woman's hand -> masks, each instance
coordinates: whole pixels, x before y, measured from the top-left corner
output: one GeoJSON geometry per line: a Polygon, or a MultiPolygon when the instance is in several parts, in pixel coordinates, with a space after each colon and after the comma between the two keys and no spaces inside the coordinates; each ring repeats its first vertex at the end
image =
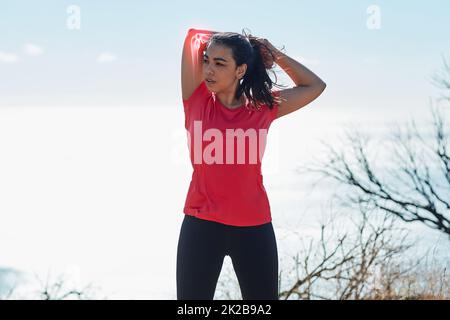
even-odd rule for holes
{"type": "Polygon", "coordinates": [[[272,68],[274,64],[280,56],[282,52],[273,46],[267,39],[253,36],[249,35],[249,39],[257,42],[260,49],[260,52],[262,56],[262,57],[267,70],[268,69],[272,68]]]}

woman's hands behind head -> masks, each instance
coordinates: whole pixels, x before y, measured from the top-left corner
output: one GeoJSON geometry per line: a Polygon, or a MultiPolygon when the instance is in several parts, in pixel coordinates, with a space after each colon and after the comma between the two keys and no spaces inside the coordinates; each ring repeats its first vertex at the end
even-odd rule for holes
{"type": "Polygon", "coordinates": [[[281,53],[281,51],[276,48],[265,38],[256,37],[251,35],[247,35],[249,40],[252,45],[256,44],[259,49],[266,68],[266,69],[270,69],[273,68],[274,64],[279,57],[281,53]]]}

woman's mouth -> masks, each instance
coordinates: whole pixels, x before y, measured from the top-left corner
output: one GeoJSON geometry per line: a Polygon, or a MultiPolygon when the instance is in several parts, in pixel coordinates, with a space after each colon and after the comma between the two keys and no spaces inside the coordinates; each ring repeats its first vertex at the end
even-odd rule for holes
{"type": "Polygon", "coordinates": [[[205,79],[207,83],[212,84],[216,82],[209,79],[205,79]]]}

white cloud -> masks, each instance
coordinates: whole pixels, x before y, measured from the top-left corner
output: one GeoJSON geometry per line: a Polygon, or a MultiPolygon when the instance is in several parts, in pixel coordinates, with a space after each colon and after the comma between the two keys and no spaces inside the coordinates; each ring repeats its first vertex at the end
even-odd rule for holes
{"type": "Polygon", "coordinates": [[[24,52],[29,55],[34,56],[40,55],[44,53],[44,49],[41,47],[37,45],[30,43],[28,43],[24,45],[24,52]]]}
{"type": "Polygon", "coordinates": [[[112,62],[116,60],[117,60],[117,56],[114,54],[108,52],[104,52],[100,54],[99,54],[97,58],[97,62],[102,63],[107,63],[112,62]]]}
{"type": "Polygon", "coordinates": [[[7,63],[14,63],[19,61],[19,57],[15,54],[4,52],[0,51],[0,62],[7,63]]]}

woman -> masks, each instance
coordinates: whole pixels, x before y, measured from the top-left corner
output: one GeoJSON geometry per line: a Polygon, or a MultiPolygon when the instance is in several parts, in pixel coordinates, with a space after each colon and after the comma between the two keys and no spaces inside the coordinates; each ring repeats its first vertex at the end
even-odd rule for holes
{"type": "Polygon", "coordinates": [[[194,29],[189,29],[184,44],[182,58],[182,94],[189,148],[193,172],[183,211],[185,215],[180,232],[177,251],[177,299],[213,299],[224,258],[227,254],[231,259],[240,287],[243,299],[257,299],[278,300],[278,256],[269,203],[261,172],[261,161],[265,146],[267,132],[273,120],[297,110],[316,99],[325,89],[325,83],[311,71],[273,46],[268,40],[250,35],[194,29]],[[274,63],[278,64],[295,83],[295,87],[282,90],[271,91],[273,84],[267,72],[273,68],[274,63]]]}

